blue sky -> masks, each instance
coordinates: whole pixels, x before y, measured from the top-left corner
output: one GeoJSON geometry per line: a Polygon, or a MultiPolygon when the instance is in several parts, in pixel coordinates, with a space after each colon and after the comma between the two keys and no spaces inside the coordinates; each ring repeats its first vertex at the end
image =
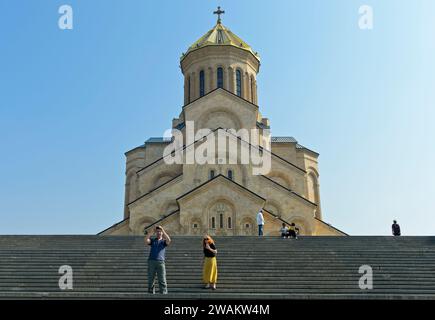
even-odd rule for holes
{"type": "Polygon", "coordinates": [[[435,171],[432,167],[435,162],[435,110],[435,2],[430,0],[403,1],[397,0],[369,1],[339,0],[257,1],[249,0],[227,1],[114,1],[57,1],[5,0],[0,2],[0,234],[95,234],[123,218],[125,152],[141,144],[150,136],[161,136],[181,110],[183,79],[179,67],[179,58],[189,45],[211,28],[217,19],[211,14],[219,4],[226,12],[222,22],[261,54],[262,63],[258,79],[259,110],[271,120],[272,136],[292,135],[303,145],[320,153],[320,188],[324,220],[352,235],[389,235],[392,218],[396,218],[407,235],[431,235],[435,229],[435,171]],[[358,29],[358,8],[366,3],[374,9],[374,30],[358,29]],[[65,3],[74,9],[74,30],[58,29],[58,8],[65,3]]]}

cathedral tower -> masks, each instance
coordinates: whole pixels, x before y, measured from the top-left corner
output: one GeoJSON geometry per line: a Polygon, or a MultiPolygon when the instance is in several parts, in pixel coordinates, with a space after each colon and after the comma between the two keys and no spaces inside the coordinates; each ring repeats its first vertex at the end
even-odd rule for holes
{"type": "Polygon", "coordinates": [[[217,88],[222,88],[227,90],[254,104],[258,104],[256,76],[259,71],[260,63],[260,59],[258,53],[253,51],[249,45],[223,25],[221,21],[220,14],[224,13],[219,7],[216,13],[219,17],[215,26],[188,48],[187,52],[182,54],[181,61],[181,69],[184,76],[184,103],[185,105],[203,96],[209,92],[217,88]]]}

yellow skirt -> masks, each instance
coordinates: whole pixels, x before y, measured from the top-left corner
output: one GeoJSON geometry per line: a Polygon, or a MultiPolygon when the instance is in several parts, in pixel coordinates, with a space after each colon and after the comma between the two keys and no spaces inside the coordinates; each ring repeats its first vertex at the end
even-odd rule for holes
{"type": "Polygon", "coordinates": [[[217,281],[217,262],[216,257],[204,257],[203,274],[203,281],[205,284],[212,283],[216,283],[217,281]]]}

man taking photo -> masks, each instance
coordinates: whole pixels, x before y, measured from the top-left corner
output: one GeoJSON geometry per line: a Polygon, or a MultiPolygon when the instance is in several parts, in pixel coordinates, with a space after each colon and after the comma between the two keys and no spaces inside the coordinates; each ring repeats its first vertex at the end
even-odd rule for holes
{"type": "Polygon", "coordinates": [[[171,242],[169,235],[165,232],[162,226],[157,226],[154,231],[155,237],[151,238],[152,234],[150,232],[145,239],[145,243],[151,246],[151,248],[148,260],[148,293],[155,294],[154,282],[156,274],[158,279],[159,285],[159,289],[161,294],[167,294],[166,272],[165,267],[165,249],[171,242]]]}

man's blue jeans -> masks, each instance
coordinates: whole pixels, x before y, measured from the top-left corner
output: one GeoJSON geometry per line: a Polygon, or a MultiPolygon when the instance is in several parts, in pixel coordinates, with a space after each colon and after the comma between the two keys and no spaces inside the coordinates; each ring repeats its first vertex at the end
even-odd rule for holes
{"type": "Polygon", "coordinates": [[[258,234],[259,236],[263,236],[263,226],[265,225],[258,225],[258,234]]]}

